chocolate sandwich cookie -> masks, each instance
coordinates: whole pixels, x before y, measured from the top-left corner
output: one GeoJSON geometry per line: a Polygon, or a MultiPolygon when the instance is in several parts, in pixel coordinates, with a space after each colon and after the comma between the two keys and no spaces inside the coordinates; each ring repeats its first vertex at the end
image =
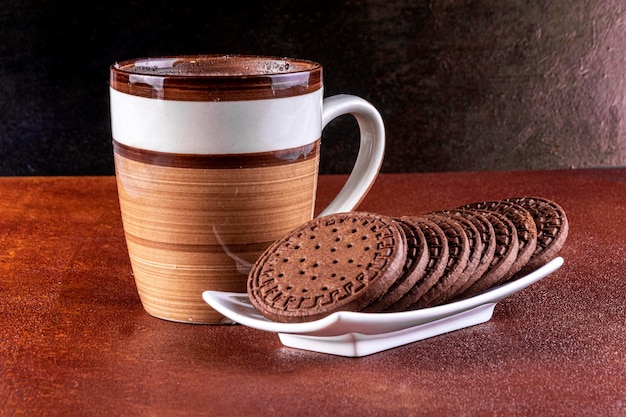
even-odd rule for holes
{"type": "Polygon", "coordinates": [[[409,223],[399,219],[395,219],[404,230],[407,242],[407,251],[406,262],[400,275],[386,292],[380,298],[364,308],[362,312],[381,312],[397,301],[412,288],[425,273],[429,258],[426,239],[421,229],[409,223]]]}
{"type": "Polygon", "coordinates": [[[542,266],[556,256],[564,244],[567,238],[569,226],[567,217],[563,208],[553,201],[544,198],[532,197],[518,197],[505,200],[519,205],[529,211],[536,225],[537,231],[537,243],[535,251],[526,265],[517,274],[517,276],[522,276],[527,274],[542,266]]]}
{"type": "MultiPolygon", "coordinates": [[[[437,212],[436,215],[446,216],[455,221],[462,227],[467,237],[469,248],[468,258],[467,263],[462,273],[449,288],[431,302],[431,305],[441,304],[453,298],[460,293],[461,288],[469,286],[468,281],[472,278],[483,257],[483,239],[473,221],[459,214],[450,212],[437,212]]],[[[491,226],[489,222],[485,219],[486,223],[491,226]]],[[[481,227],[486,227],[481,224],[481,227]]]]}
{"type": "Polygon", "coordinates": [[[442,229],[435,223],[424,218],[416,217],[402,217],[401,221],[408,223],[421,230],[425,237],[428,258],[424,273],[407,293],[406,293],[397,301],[384,310],[386,312],[396,312],[415,309],[414,305],[439,279],[443,274],[449,258],[449,249],[447,239],[442,229]]]}
{"type": "Polygon", "coordinates": [[[445,298],[449,296],[448,291],[459,280],[463,280],[463,272],[468,262],[470,250],[469,245],[469,241],[463,227],[455,220],[448,216],[432,214],[422,216],[436,223],[443,231],[447,239],[449,251],[449,257],[444,272],[437,282],[418,300],[412,306],[418,308],[429,307],[435,305],[440,298],[445,298]]]}
{"type": "Polygon", "coordinates": [[[272,320],[282,322],[303,322],[317,320],[339,310],[357,311],[378,299],[387,291],[401,272],[406,260],[406,238],[403,230],[398,223],[387,217],[363,212],[350,212],[330,215],[315,219],[294,230],[268,248],[255,264],[248,277],[248,294],[252,304],[261,314],[272,320]]]}
{"type": "Polygon", "coordinates": [[[507,279],[510,275],[510,270],[517,258],[519,250],[519,241],[516,228],[510,220],[504,215],[500,213],[486,210],[472,210],[482,214],[493,225],[495,236],[495,249],[492,260],[487,269],[474,283],[467,288],[461,291],[457,298],[466,298],[478,294],[507,279]]]}
{"type": "Polygon", "coordinates": [[[456,293],[452,296],[454,297],[460,294],[472,285],[487,272],[493,260],[496,248],[496,234],[493,225],[486,216],[478,211],[459,209],[451,211],[444,211],[443,213],[455,214],[464,217],[473,223],[478,232],[478,238],[482,241],[481,250],[479,256],[480,258],[474,271],[463,285],[456,289],[456,293]]]}
{"type": "Polygon", "coordinates": [[[509,273],[497,284],[506,282],[510,278],[524,266],[526,265],[534,252],[537,244],[537,229],[532,216],[528,211],[519,205],[508,201],[490,201],[486,202],[480,202],[467,205],[460,208],[475,209],[479,209],[493,211],[503,214],[513,223],[516,228],[519,248],[517,258],[511,267],[509,273]]]}

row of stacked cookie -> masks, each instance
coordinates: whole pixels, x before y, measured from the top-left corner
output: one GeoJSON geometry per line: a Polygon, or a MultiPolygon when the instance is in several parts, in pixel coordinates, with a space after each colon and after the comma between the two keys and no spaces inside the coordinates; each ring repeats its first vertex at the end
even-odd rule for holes
{"type": "Polygon", "coordinates": [[[421,215],[396,218],[363,212],[340,213],[315,219],[292,232],[268,248],[255,264],[248,278],[248,294],[255,308],[268,319],[283,322],[304,322],[319,319],[335,311],[396,312],[428,307],[471,296],[532,271],[553,258],[563,245],[568,233],[567,216],[559,205],[547,199],[523,197],[499,201],[475,203],[454,209],[421,215]]]}

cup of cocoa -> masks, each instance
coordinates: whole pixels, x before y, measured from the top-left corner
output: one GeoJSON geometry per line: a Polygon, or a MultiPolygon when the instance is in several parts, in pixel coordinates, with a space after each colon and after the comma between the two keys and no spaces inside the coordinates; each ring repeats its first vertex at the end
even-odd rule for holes
{"type": "Polygon", "coordinates": [[[383,158],[385,143],[384,125],[380,114],[369,102],[350,94],[324,98],[322,65],[311,61],[276,57],[232,55],[199,55],[143,58],[117,62],[110,67],[110,111],[117,187],[128,253],[139,297],[145,310],[152,316],[177,322],[219,324],[226,320],[202,300],[203,290],[245,292],[247,276],[253,263],[270,244],[313,217],[323,128],[333,119],[346,114],[354,115],[360,131],[360,145],[354,166],[343,188],[321,214],[351,211],[360,203],[377,177],[383,158]]]}

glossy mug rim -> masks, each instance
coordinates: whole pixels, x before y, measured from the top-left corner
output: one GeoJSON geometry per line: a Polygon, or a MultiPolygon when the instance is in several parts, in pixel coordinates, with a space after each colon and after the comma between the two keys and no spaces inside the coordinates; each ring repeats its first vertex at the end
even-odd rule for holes
{"type": "Polygon", "coordinates": [[[284,57],[256,55],[224,54],[208,54],[204,55],[179,55],[138,58],[120,61],[110,66],[110,84],[111,88],[123,93],[146,98],[185,101],[230,101],[272,99],[307,94],[321,89],[323,85],[322,65],[314,61],[284,57]]]}

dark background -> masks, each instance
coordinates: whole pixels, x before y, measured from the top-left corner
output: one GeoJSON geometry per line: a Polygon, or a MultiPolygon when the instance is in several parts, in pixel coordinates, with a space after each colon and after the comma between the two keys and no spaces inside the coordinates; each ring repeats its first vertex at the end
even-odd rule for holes
{"type": "MultiPolygon", "coordinates": [[[[108,104],[108,68],[114,61],[150,55],[210,53],[266,54],[311,59],[324,64],[326,96],[346,92],[364,97],[379,109],[386,123],[388,140],[384,172],[530,169],[626,166],[626,134],[624,126],[626,99],[626,7],[622,1],[562,0],[519,1],[415,0],[221,2],[168,0],[110,1],[0,0],[0,175],[100,175],[113,173],[108,104]]],[[[349,172],[357,149],[356,122],[345,116],[329,125],[324,133],[321,167],[323,173],[349,172]]]]}

